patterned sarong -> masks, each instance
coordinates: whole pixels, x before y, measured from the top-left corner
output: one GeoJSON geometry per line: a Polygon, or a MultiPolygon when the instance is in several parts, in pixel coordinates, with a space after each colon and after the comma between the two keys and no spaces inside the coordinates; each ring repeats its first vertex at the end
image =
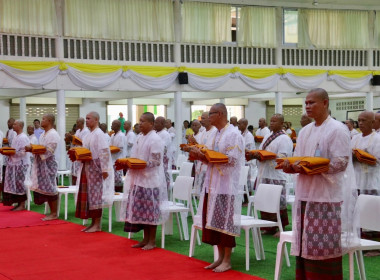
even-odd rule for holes
{"type": "MultiPolygon", "coordinates": [[[[212,245],[218,245],[223,247],[227,247],[231,248],[236,247],[236,244],[235,237],[221,232],[209,229],[206,228],[207,211],[208,203],[208,193],[206,193],[204,198],[202,216],[202,242],[212,245]]],[[[219,201],[228,200],[227,195],[222,195],[221,193],[219,201]]],[[[233,215],[234,211],[230,211],[231,214],[230,217],[231,222],[233,222],[233,215]]],[[[217,207],[223,207],[223,205],[228,205],[221,203],[217,203],[217,207]]],[[[224,212],[228,212],[224,208],[224,212]]],[[[219,213],[219,211],[215,211],[215,213],[219,213]]],[[[233,204],[232,201],[231,204],[233,204]]]]}
{"type": "MultiPolygon", "coordinates": [[[[76,209],[75,217],[83,219],[96,218],[100,218],[102,215],[102,209],[100,209],[90,210],[89,207],[88,188],[86,172],[84,166],[82,169],[80,180],[80,184],[78,194],[76,209]]],[[[85,165],[87,164],[86,162],[85,165]]]]}
{"type": "Polygon", "coordinates": [[[133,199],[128,199],[126,209],[127,207],[127,217],[132,216],[133,223],[127,222],[125,224],[124,231],[129,232],[137,232],[144,228],[144,224],[154,225],[155,221],[159,221],[161,212],[160,209],[160,205],[156,203],[156,204],[152,203],[155,201],[159,201],[159,197],[160,193],[159,188],[145,188],[138,186],[134,185],[130,192],[133,192],[133,194],[129,196],[133,199]],[[129,209],[131,209],[132,213],[128,213],[129,209]]]}
{"type": "MultiPolygon", "coordinates": [[[[307,259],[297,256],[296,259],[296,280],[318,280],[322,279],[333,280],[339,280],[343,279],[342,262],[342,257],[339,257],[322,260],[313,260],[307,259]]],[[[328,210],[328,205],[331,203],[315,203],[309,202],[311,209],[309,212],[308,223],[310,226],[307,233],[301,232],[301,236],[304,234],[311,234],[312,231],[318,232],[317,227],[318,223],[324,221],[331,226],[331,219],[325,219],[324,214],[333,212],[328,210]],[[322,209],[326,211],[319,211],[322,209]]],[[[320,234],[319,233],[320,239],[316,238],[315,241],[307,244],[309,250],[314,250],[321,251],[318,247],[318,243],[325,241],[329,242],[333,234],[325,234],[326,237],[320,234]]],[[[306,202],[301,202],[301,231],[304,227],[305,214],[306,202]]],[[[340,209],[340,203],[332,203],[335,207],[340,209]]],[[[333,250],[335,246],[333,242],[330,242],[333,250]]],[[[302,241],[301,244],[301,253],[304,248],[302,248],[302,241]]],[[[340,243],[340,233],[339,236],[339,241],[334,241],[340,243]]]]}

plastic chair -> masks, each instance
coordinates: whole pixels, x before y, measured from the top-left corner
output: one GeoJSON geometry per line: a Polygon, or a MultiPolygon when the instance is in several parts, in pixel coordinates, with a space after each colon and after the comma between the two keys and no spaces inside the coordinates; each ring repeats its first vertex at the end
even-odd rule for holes
{"type": "MultiPolygon", "coordinates": [[[[74,196],[75,205],[76,205],[78,192],[78,187],[75,185],[71,185],[73,186],[69,186],[62,188],[58,187],[58,192],[59,196],[58,198],[59,202],[59,206],[61,203],[60,203],[62,195],[66,196],[65,197],[65,200],[64,219],[67,220],[68,213],[68,194],[73,194],[74,196]]],[[[59,218],[60,207],[58,207],[58,208],[57,214],[59,218]]]]}
{"type": "MultiPolygon", "coordinates": [[[[283,229],[280,216],[280,199],[282,191],[283,186],[279,185],[265,184],[260,184],[257,189],[254,198],[254,207],[253,209],[254,217],[242,215],[240,223],[241,229],[245,230],[246,246],[246,270],[249,271],[249,237],[250,239],[249,231],[252,230],[252,237],[254,242],[254,246],[256,254],[256,260],[265,259],[265,255],[260,229],[262,227],[278,227],[281,233],[283,229]],[[277,218],[277,222],[269,221],[258,218],[257,211],[262,211],[276,214],[277,218]]],[[[289,263],[287,252],[286,250],[286,258],[289,263]]]]}
{"type": "MultiPolygon", "coordinates": [[[[178,176],[184,176],[191,177],[192,172],[193,164],[192,162],[183,162],[179,171],[179,174],[176,179],[177,181],[178,176]]],[[[172,200],[173,200],[173,197],[172,193],[175,182],[174,180],[174,182],[170,184],[169,194],[169,199],[172,200]]]]}
{"type": "Polygon", "coordinates": [[[239,194],[242,195],[246,194],[249,199],[248,182],[247,183],[248,178],[249,166],[242,166],[241,170],[240,171],[239,182],[239,186],[241,189],[239,190],[239,194]]]}
{"type": "Polygon", "coordinates": [[[109,208],[108,206],[109,214],[109,232],[112,232],[112,211],[114,204],[115,206],[115,210],[116,220],[119,221],[121,203],[123,199],[123,193],[117,193],[119,194],[114,194],[113,198],[113,202],[111,206],[109,208]]]}
{"type": "Polygon", "coordinates": [[[71,170],[58,170],[57,172],[57,176],[59,180],[60,184],[60,185],[64,185],[64,177],[65,175],[69,176],[69,184],[72,185],[71,176],[71,170]]]}
{"type": "MultiPolygon", "coordinates": [[[[183,240],[182,235],[181,227],[179,221],[179,213],[186,213],[190,212],[194,222],[194,216],[192,204],[191,199],[191,192],[192,186],[194,179],[193,177],[185,176],[178,176],[174,184],[173,191],[173,201],[169,204],[168,208],[164,209],[164,211],[167,211],[171,214],[175,213],[180,236],[180,240],[183,240]]],[[[182,224],[184,232],[185,233],[185,230],[188,231],[187,220],[185,216],[181,216],[182,224]]],[[[163,249],[165,245],[165,222],[162,225],[162,239],[161,243],[163,249]]],[[[188,238],[188,233],[185,235],[185,239],[188,238]]]]}

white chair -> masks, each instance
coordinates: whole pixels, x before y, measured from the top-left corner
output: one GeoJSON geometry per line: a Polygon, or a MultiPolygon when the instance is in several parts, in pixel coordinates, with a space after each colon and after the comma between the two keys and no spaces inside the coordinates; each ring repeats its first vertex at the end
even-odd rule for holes
{"type": "Polygon", "coordinates": [[[58,179],[58,184],[60,181],[60,185],[64,185],[64,175],[69,176],[69,185],[72,185],[71,176],[71,170],[58,170],[57,172],[57,176],[59,180],[58,179]]]}
{"type": "MultiPolygon", "coordinates": [[[[186,176],[178,176],[174,184],[173,191],[173,200],[164,211],[168,211],[171,214],[175,213],[176,215],[177,223],[181,241],[182,239],[182,234],[181,227],[179,221],[179,213],[186,213],[190,212],[194,221],[194,216],[193,209],[191,201],[191,191],[194,178],[186,176]],[[181,200],[181,203],[177,202],[181,200]]],[[[165,222],[162,225],[162,249],[165,245],[165,222]]],[[[188,231],[187,222],[186,216],[181,216],[182,223],[183,229],[188,231]]],[[[187,237],[188,239],[188,232],[187,237]]]]}
{"type": "MultiPolygon", "coordinates": [[[[179,176],[184,176],[191,177],[192,172],[193,164],[192,162],[183,162],[179,171],[179,173],[177,177],[176,180],[178,177],[179,176]]],[[[173,199],[172,193],[175,182],[174,180],[174,182],[170,184],[170,187],[168,195],[170,200],[174,200],[173,199]]]]}
{"type": "MultiPolygon", "coordinates": [[[[380,219],[379,215],[380,211],[380,196],[364,195],[360,195],[358,198],[355,209],[359,214],[359,223],[361,228],[374,231],[380,231],[380,219]]],[[[356,245],[348,250],[349,258],[349,279],[354,280],[354,269],[353,258],[355,254],[361,280],[366,280],[365,270],[362,252],[364,250],[380,250],[380,242],[364,239],[360,239],[360,243],[356,245]]],[[[284,246],[286,242],[292,243],[293,234],[292,230],[287,232],[282,232],[280,236],[280,240],[277,246],[275,273],[275,280],[279,280],[281,276],[282,261],[284,250],[284,246]]],[[[284,253],[287,253],[286,248],[284,253]]]]}
{"type": "Polygon", "coordinates": [[[59,193],[58,202],[58,209],[57,214],[59,218],[61,199],[62,195],[66,196],[65,197],[65,200],[64,219],[67,220],[68,204],[68,194],[73,194],[74,196],[75,205],[76,205],[78,192],[78,187],[76,185],[72,186],[58,187],[58,195],[59,193]]]}
{"type": "MultiPolygon", "coordinates": [[[[279,185],[265,184],[260,184],[257,189],[254,198],[254,209],[253,207],[254,217],[241,215],[241,229],[245,230],[246,246],[246,270],[249,271],[249,241],[250,235],[249,233],[252,229],[252,234],[256,256],[257,260],[265,259],[265,254],[262,241],[260,229],[262,227],[278,227],[281,233],[283,229],[280,216],[280,199],[283,186],[279,185]],[[259,219],[258,216],[257,211],[262,211],[276,214],[277,218],[276,222],[259,219]]],[[[287,252],[286,253],[286,258],[289,263],[287,252]]]]}
{"type": "Polygon", "coordinates": [[[247,183],[248,178],[249,166],[242,166],[241,171],[240,169],[239,183],[239,187],[241,187],[240,191],[239,189],[239,194],[242,195],[246,194],[247,196],[247,198],[249,198],[248,181],[247,183]]]}
{"type": "Polygon", "coordinates": [[[177,158],[177,162],[176,163],[177,169],[180,169],[183,163],[188,161],[188,157],[185,155],[181,153],[179,153],[177,158]]]}
{"type": "Polygon", "coordinates": [[[112,232],[112,213],[113,205],[115,205],[115,213],[117,221],[119,221],[120,211],[121,203],[123,199],[123,193],[115,193],[113,197],[113,201],[112,205],[108,208],[109,212],[109,232],[112,232]]]}

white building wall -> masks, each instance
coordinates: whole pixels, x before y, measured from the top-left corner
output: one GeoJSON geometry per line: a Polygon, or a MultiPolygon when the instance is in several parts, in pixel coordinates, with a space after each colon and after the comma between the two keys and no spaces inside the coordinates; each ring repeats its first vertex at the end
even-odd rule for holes
{"type": "Polygon", "coordinates": [[[80,106],[79,110],[80,116],[81,117],[85,118],[87,113],[94,111],[98,113],[100,117],[100,122],[103,123],[107,123],[107,111],[106,102],[92,102],[91,99],[84,98],[81,105],[80,106]]]}
{"type": "Polygon", "coordinates": [[[256,128],[258,127],[258,120],[261,118],[265,118],[266,116],[266,102],[264,101],[255,101],[249,100],[248,104],[245,108],[245,117],[248,121],[249,125],[253,125],[255,129],[256,128]]]}
{"type": "Polygon", "coordinates": [[[8,129],[7,122],[10,116],[10,100],[0,100],[0,119],[2,120],[0,123],[0,130],[5,134],[8,129]]]}

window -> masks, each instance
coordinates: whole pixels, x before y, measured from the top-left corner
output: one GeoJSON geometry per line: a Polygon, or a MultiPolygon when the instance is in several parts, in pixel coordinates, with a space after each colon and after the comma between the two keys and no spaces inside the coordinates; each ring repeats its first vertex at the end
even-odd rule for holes
{"type": "Polygon", "coordinates": [[[297,44],[298,42],[298,10],[290,9],[284,9],[283,12],[283,43],[284,45],[289,44],[297,44]]]}
{"type": "Polygon", "coordinates": [[[237,32],[240,15],[240,7],[231,6],[231,38],[232,42],[236,42],[237,40],[237,32]]]}

